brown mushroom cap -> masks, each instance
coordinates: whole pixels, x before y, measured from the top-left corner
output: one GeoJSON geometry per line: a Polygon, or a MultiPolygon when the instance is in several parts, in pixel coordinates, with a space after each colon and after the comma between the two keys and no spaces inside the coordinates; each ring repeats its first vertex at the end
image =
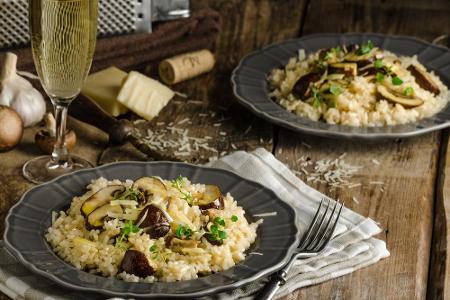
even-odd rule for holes
{"type": "Polygon", "coordinates": [[[407,69],[415,79],[415,80],[420,87],[436,95],[440,94],[440,90],[436,83],[434,83],[427,73],[419,68],[413,65],[409,65],[407,69]]]}
{"type": "Polygon", "coordinates": [[[306,99],[304,98],[308,97],[310,84],[316,82],[320,80],[322,75],[320,73],[316,72],[311,72],[299,78],[295,84],[292,90],[292,94],[296,97],[302,99],[306,99]]]}
{"type": "Polygon", "coordinates": [[[153,268],[149,263],[148,259],[142,252],[135,250],[130,250],[126,251],[119,268],[119,272],[125,271],[126,273],[131,274],[144,278],[153,274],[154,274],[155,270],[153,268]]]}
{"type": "Polygon", "coordinates": [[[204,193],[202,198],[198,200],[198,204],[199,208],[203,210],[210,209],[224,209],[224,200],[220,190],[218,186],[212,185],[207,185],[206,184],[204,193]]]}
{"type": "Polygon", "coordinates": [[[146,231],[152,239],[156,239],[165,236],[170,230],[170,225],[169,220],[164,212],[160,208],[150,204],[145,207],[140,213],[136,221],[136,225],[144,229],[145,233],[146,231]]]}
{"type": "MultiPolygon", "coordinates": [[[[47,154],[51,154],[53,150],[54,146],[56,142],[56,138],[55,136],[51,136],[48,130],[43,129],[43,130],[38,131],[35,136],[35,142],[38,147],[45,153],[47,154]]],[[[68,130],[65,137],[66,145],[68,152],[71,152],[75,146],[76,142],[76,135],[74,131],[70,130],[68,130]]]]}
{"type": "Polygon", "coordinates": [[[6,106],[0,105],[0,152],[7,151],[11,149],[17,145],[20,141],[22,137],[23,133],[23,122],[18,113],[14,110],[6,106]]]}
{"type": "Polygon", "coordinates": [[[125,191],[125,187],[121,185],[109,185],[99,190],[95,193],[85,200],[80,209],[82,215],[86,217],[96,209],[108,203],[113,200],[113,196],[119,193],[123,193],[125,191]]]}

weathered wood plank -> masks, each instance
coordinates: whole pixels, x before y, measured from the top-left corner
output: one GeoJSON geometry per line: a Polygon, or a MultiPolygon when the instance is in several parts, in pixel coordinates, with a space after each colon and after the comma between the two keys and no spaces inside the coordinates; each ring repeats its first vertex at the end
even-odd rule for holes
{"type": "MultiPolygon", "coordinates": [[[[301,0],[292,0],[280,2],[275,5],[270,1],[266,0],[262,1],[238,0],[230,1],[217,1],[199,0],[192,3],[193,9],[209,6],[220,12],[222,19],[222,32],[217,43],[216,55],[217,63],[214,70],[210,73],[188,81],[175,85],[174,89],[188,95],[189,99],[194,99],[201,102],[196,104],[185,100],[173,101],[168,105],[156,120],[140,126],[142,133],[146,133],[146,128],[153,129],[162,127],[155,125],[160,122],[167,124],[174,123],[177,127],[189,130],[189,135],[199,137],[208,136],[212,137],[210,145],[217,150],[216,154],[210,151],[197,151],[187,156],[183,155],[176,158],[180,160],[199,163],[207,162],[209,158],[222,154],[223,155],[235,149],[250,150],[262,146],[272,150],[273,128],[269,123],[262,121],[240,106],[236,105],[231,88],[230,81],[231,72],[242,57],[249,52],[270,43],[294,37],[298,35],[302,13],[305,1],[301,0]],[[219,117],[205,118],[198,115],[210,110],[215,111],[219,117]],[[192,124],[184,123],[181,127],[175,124],[189,117],[192,124]],[[214,123],[221,123],[221,127],[214,127],[214,123]]],[[[102,154],[101,163],[124,159],[152,159],[134,151],[128,143],[121,147],[110,147],[102,154]]],[[[176,135],[167,135],[167,140],[178,139],[176,135]]],[[[175,151],[169,148],[165,151],[175,151]]]]}
{"type": "Polygon", "coordinates": [[[431,248],[431,252],[430,269],[428,283],[428,299],[450,299],[450,256],[449,252],[450,246],[450,150],[449,132],[447,129],[443,134],[442,144],[440,154],[440,161],[438,171],[438,179],[436,187],[435,218],[434,222],[433,237],[431,248]]]}
{"type": "MultiPolygon", "coordinates": [[[[391,254],[389,258],[369,267],[338,279],[296,291],[298,299],[341,297],[345,299],[364,299],[374,297],[378,299],[425,299],[432,224],[434,185],[436,173],[437,155],[439,144],[439,133],[401,141],[386,141],[375,143],[341,141],[330,139],[322,139],[284,131],[280,137],[275,155],[294,170],[301,170],[299,159],[303,156],[307,156],[314,162],[321,159],[335,159],[345,153],[344,161],[352,165],[362,167],[349,181],[362,184],[357,187],[332,190],[324,184],[309,184],[328,195],[345,201],[346,206],[379,222],[384,231],[378,237],[386,241],[391,254]],[[373,184],[377,182],[384,182],[384,184],[373,184]],[[307,147],[302,142],[311,146],[307,147]]],[[[300,176],[305,181],[307,176],[300,176]]]]}
{"type": "MultiPolygon", "coordinates": [[[[356,175],[354,181],[364,183],[359,188],[330,192],[329,188],[323,185],[313,185],[324,193],[347,200],[346,204],[359,213],[373,218],[379,222],[384,230],[380,237],[386,241],[392,256],[372,266],[335,280],[296,291],[296,298],[301,299],[315,298],[320,299],[336,298],[353,299],[422,299],[426,297],[433,214],[434,189],[440,140],[440,133],[435,133],[397,143],[393,141],[384,141],[376,144],[353,141],[331,140],[292,133],[281,129],[275,152],[278,157],[291,164],[294,170],[300,170],[299,165],[294,162],[303,155],[308,155],[314,160],[325,158],[335,159],[340,153],[347,152],[345,160],[353,164],[365,166],[356,175]],[[370,181],[384,181],[383,193],[379,186],[369,185],[370,181]],[[301,141],[312,145],[312,149],[302,146],[301,141]],[[378,168],[370,159],[375,159],[381,163],[378,168]],[[359,203],[352,200],[354,196],[359,203]]],[[[443,19],[450,13],[450,3],[446,1],[390,1],[374,2],[350,0],[321,0],[309,1],[305,24],[301,34],[309,34],[319,32],[376,32],[417,36],[430,40],[442,34],[448,34],[450,26],[443,19]],[[426,28],[418,24],[427,24],[426,28]]]]}
{"type": "Polygon", "coordinates": [[[439,36],[443,34],[448,34],[450,26],[450,5],[449,1],[443,0],[430,0],[424,1],[420,0],[372,1],[346,0],[315,0],[309,2],[306,20],[303,33],[324,32],[376,32],[397,35],[401,35],[416,36],[431,41],[439,36]]]}
{"type": "MultiPolygon", "coordinates": [[[[0,154],[0,231],[3,235],[4,225],[4,219],[10,207],[15,204],[23,193],[34,185],[27,181],[22,175],[22,166],[28,160],[43,154],[34,143],[34,136],[39,127],[26,128],[21,142],[14,150],[0,154]]],[[[74,150],[74,154],[84,158],[96,165],[101,152],[107,143],[107,136],[97,129],[75,120],[69,118],[68,127],[74,130],[77,135],[77,144],[74,150]]]]}

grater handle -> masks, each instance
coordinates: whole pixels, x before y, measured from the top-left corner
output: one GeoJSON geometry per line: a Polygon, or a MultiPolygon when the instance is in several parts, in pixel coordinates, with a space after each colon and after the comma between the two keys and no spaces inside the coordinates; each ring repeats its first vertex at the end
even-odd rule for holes
{"type": "Polygon", "coordinates": [[[116,144],[124,144],[132,133],[134,128],[132,123],[126,119],[116,119],[105,111],[97,104],[93,101],[82,95],[79,95],[77,99],[70,104],[69,109],[69,115],[81,121],[91,125],[103,131],[109,135],[110,142],[116,144]]]}

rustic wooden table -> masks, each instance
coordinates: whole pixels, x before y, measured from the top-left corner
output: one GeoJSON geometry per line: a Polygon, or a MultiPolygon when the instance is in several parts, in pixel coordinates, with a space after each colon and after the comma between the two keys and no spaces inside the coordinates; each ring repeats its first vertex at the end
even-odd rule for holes
{"type": "MultiPolygon", "coordinates": [[[[231,71],[245,54],[270,43],[317,32],[374,32],[415,36],[430,41],[441,35],[450,35],[450,2],[446,0],[407,0],[387,1],[329,0],[258,0],[193,0],[194,9],[208,5],[219,11],[223,17],[223,31],[218,42],[217,55],[218,63],[214,72],[175,86],[176,90],[187,93],[191,99],[198,100],[202,109],[209,107],[221,111],[226,120],[219,129],[210,122],[184,125],[193,132],[203,132],[222,141],[216,145],[220,152],[232,152],[231,142],[239,149],[250,150],[261,146],[268,149],[294,170],[300,170],[298,159],[303,155],[315,160],[326,158],[335,158],[347,152],[345,160],[354,165],[363,166],[352,180],[363,184],[357,188],[332,191],[325,184],[312,184],[316,188],[332,197],[340,197],[352,209],[379,222],[384,231],[378,237],[386,241],[392,256],[376,264],[337,279],[296,291],[285,299],[423,299],[427,297],[434,299],[450,299],[450,263],[448,250],[450,245],[450,175],[449,130],[437,132],[410,139],[373,142],[325,139],[292,132],[260,120],[236,104],[231,91],[229,80],[231,71]],[[384,181],[383,188],[368,183],[372,181],[384,181]],[[372,163],[374,159],[380,162],[379,167],[372,163]],[[224,138],[219,131],[227,132],[224,138]]],[[[32,141],[37,128],[30,128],[25,131],[22,143],[12,151],[0,154],[0,219],[3,220],[8,210],[28,188],[33,187],[21,175],[21,167],[25,161],[40,154],[32,141]]],[[[118,160],[151,160],[128,144],[123,146],[109,146],[107,136],[99,130],[71,119],[69,125],[78,134],[78,143],[75,153],[89,160],[96,165],[118,160]]],[[[192,102],[173,101],[158,120],[173,120],[175,114],[178,121],[188,117],[195,119],[198,110],[192,108],[192,102]]],[[[3,232],[3,221],[0,228],[3,232]]]]}

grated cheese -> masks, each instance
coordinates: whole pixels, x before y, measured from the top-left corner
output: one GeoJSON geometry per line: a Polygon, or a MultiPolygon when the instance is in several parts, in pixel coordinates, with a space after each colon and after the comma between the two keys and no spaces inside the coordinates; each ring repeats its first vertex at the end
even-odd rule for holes
{"type": "Polygon", "coordinates": [[[307,182],[318,183],[325,183],[329,186],[336,188],[344,187],[353,188],[361,186],[361,183],[350,182],[350,178],[362,167],[358,166],[354,166],[345,162],[343,159],[347,153],[344,153],[334,160],[328,159],[323,159],[313,162],[309,157],[303,156],[298,159],[297,162],[300,166],[300,172],[296,173],[298,175],[305,176],[307,182]]]}
{"type": "Polygon", "coordinates": [[[310,149],[312,148],[312,146],[302,141],[301,144],[310,149]]]}
{"type": "Polygon", "coordinates": [[[265,217],[276,216],[277,214],[277,212],[270,212],[266,213],[256,214],[252,215],[255,217],[265,217]]]}

